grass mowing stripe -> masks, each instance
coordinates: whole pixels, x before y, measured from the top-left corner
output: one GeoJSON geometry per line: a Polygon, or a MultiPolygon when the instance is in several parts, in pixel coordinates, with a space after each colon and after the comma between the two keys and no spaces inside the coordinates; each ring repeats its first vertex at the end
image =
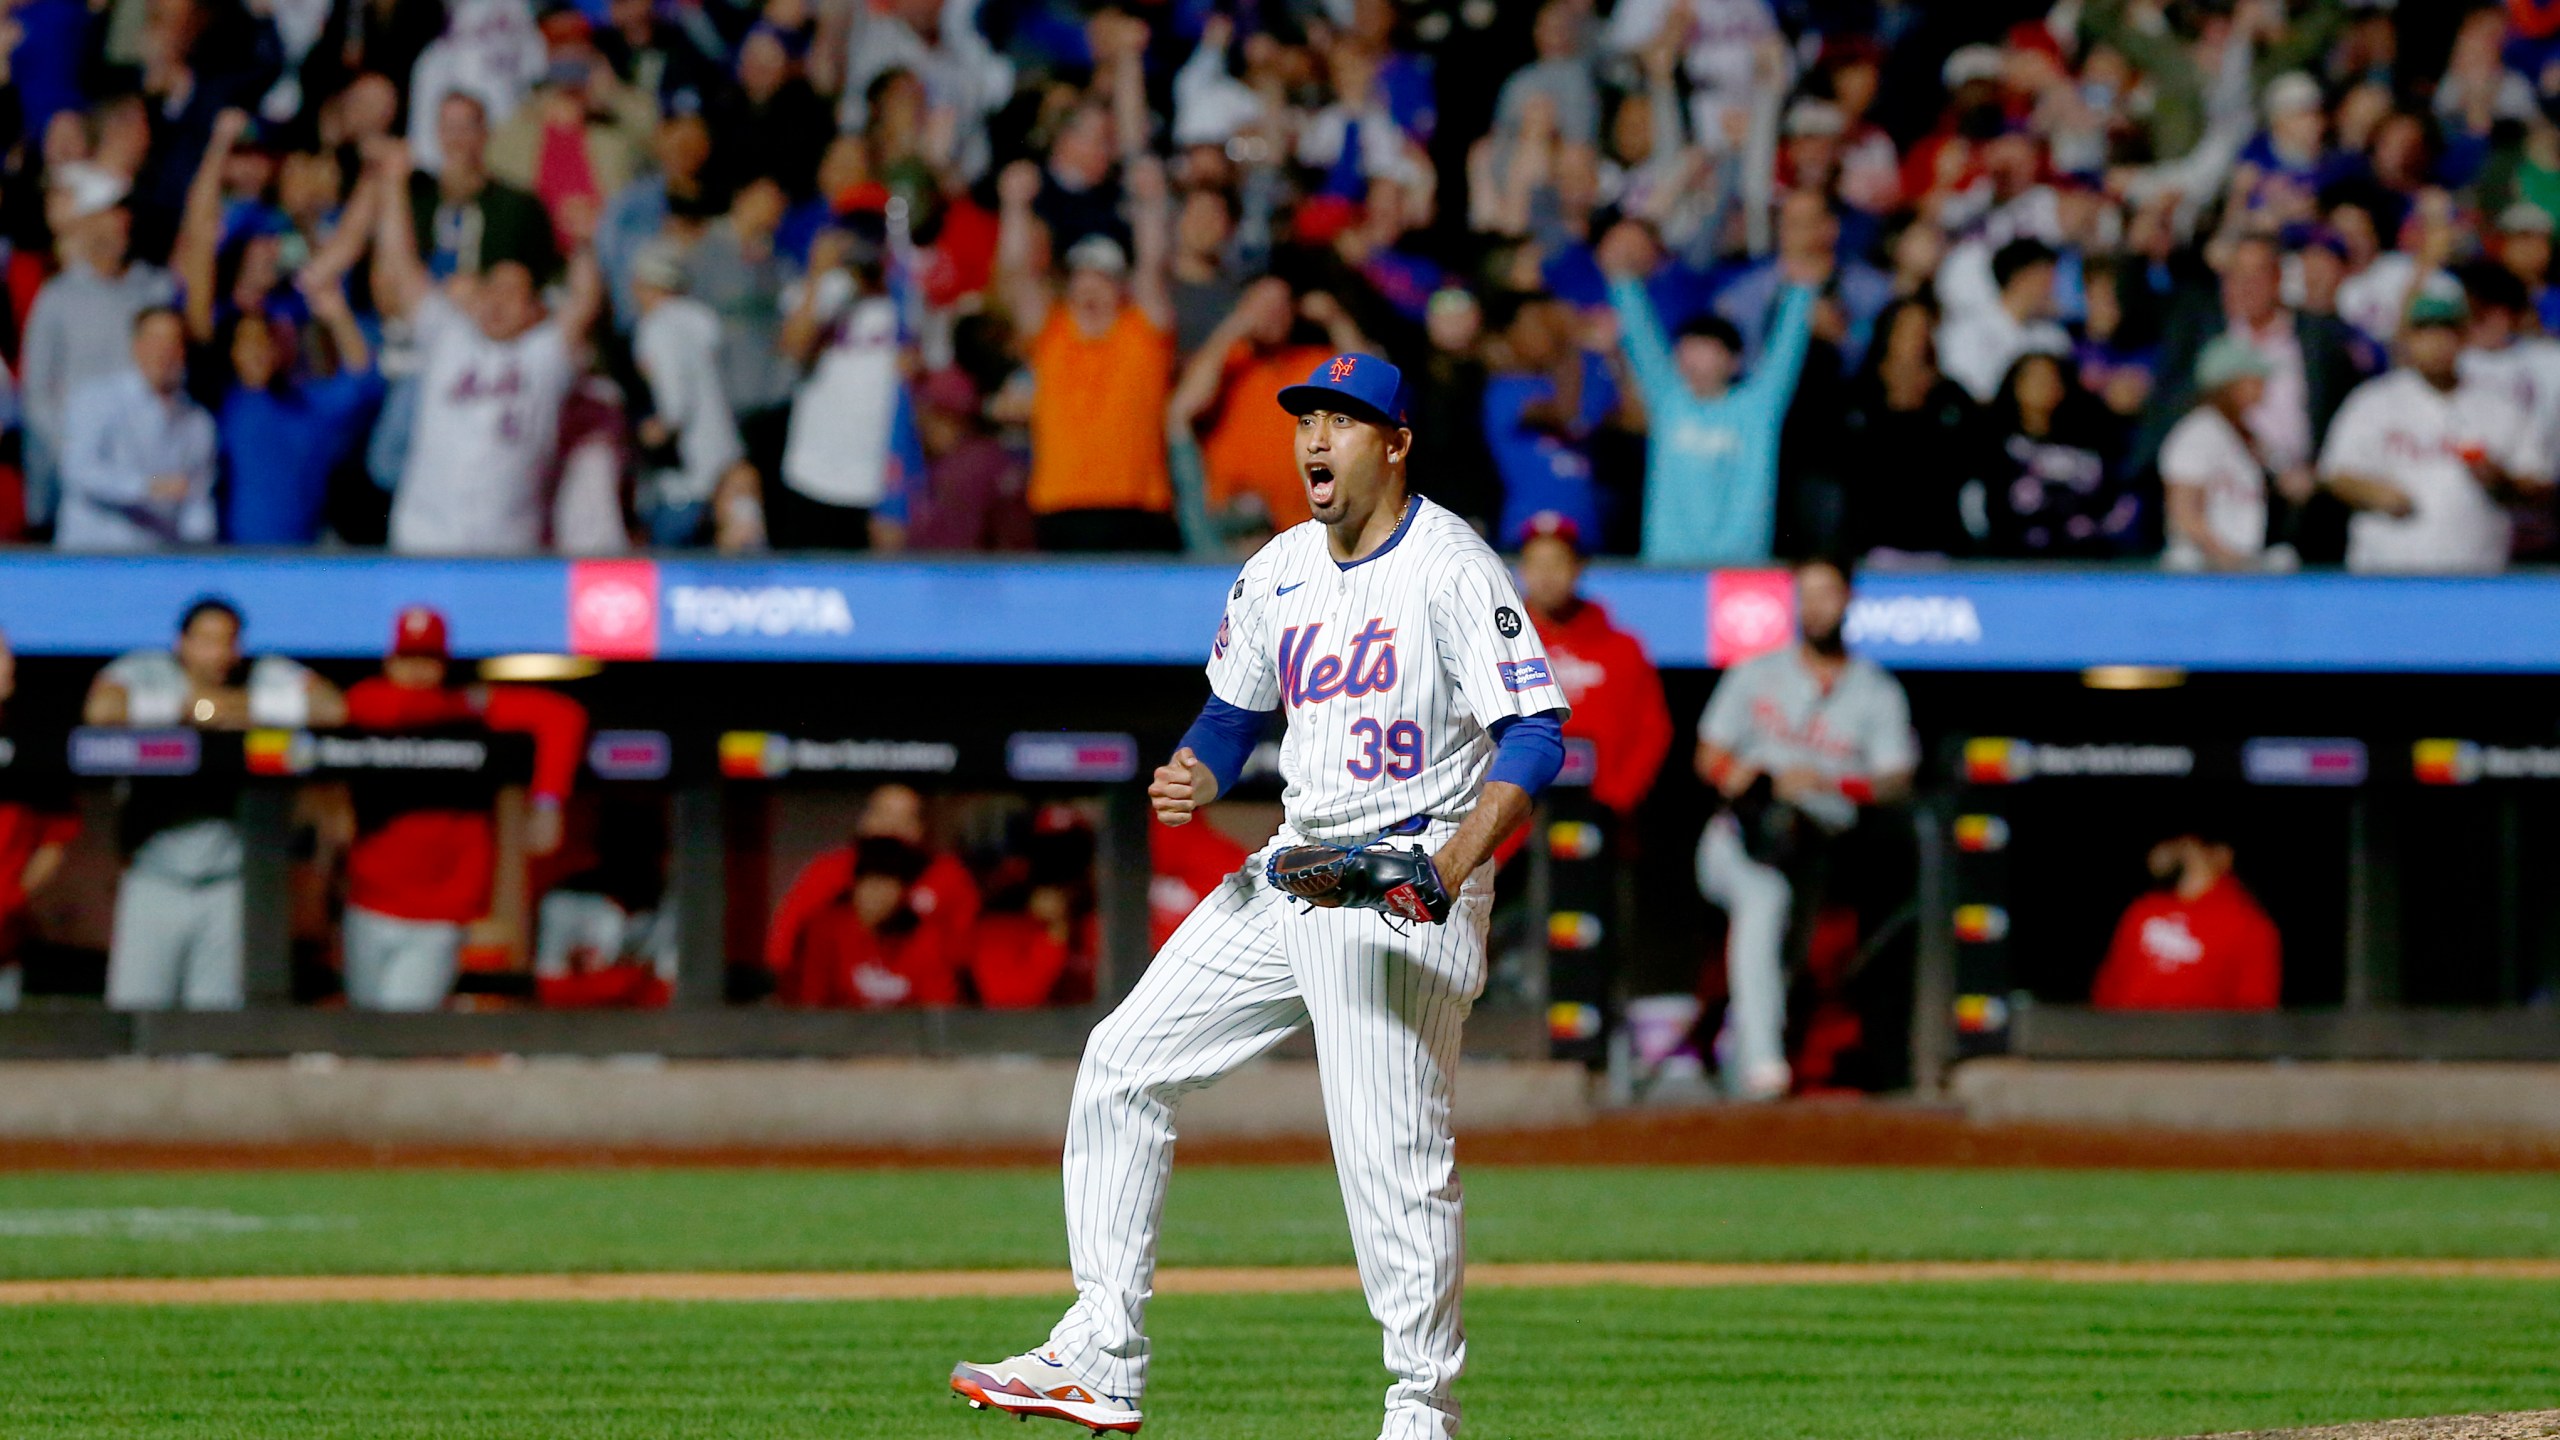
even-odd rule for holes
{"type": "MultiPolygon", "coordinates": [[[[192,1304],[610,1302],[809,1302],[1042,1296],[1063,1302],[1075,1293],[1067,1272],[1028,1269],[888,1272],[633,1272],[557,1274],[261,1276],[73,1279],[0,1281],[0,1307],[63,1304],[192,1304]]],[[[1713,1289],[1778,1286],[1978,1283],[2008,1281],[2080,1284],[2298,1284],[2351,1279],[2487,1279],[2560,1282],[2560,1260],[2502,1259],[2441,1260],[2231,1259],[2144,1261],[1975,1261],[1832,1263],[1561,1262],[1471,1265],[1466,1276],[1469,1291],[1617,1286],[1645,1289],[1713,1289]]],[[[1361,1281],[1352,1266],[1188,1267],[1156,1271],[1155,1295],[1283,1294],[1357,1291],[1361,1281]]]]}
{"type": "MultiPolygon", "coordinates": [[[[0,1175],[0,1277],[673,1270],[874,1270],[1063,1267],[1065,1259],[1058,1180],[1038,1171],[641,1170],[56,1173],[0,1175]]],[[[2560,1175],[2246,1173],[1735,1168],[1502,1169],[1467,1172],[1470,1254],[1485,1261],[1802,1261],[2259,1256],[2560,1256],[2560,1175]]],[[[1322,1167],[1176,1167],[1163,1245],[1166,1264],[1348,1264],[1348,1236],[1332,1171],[1322,1167]]]]}
{"type": "MultiPolygon", "coordinates": [[[[2101,1440],[2560,1403],[2560,1358],[2550,1343],[2551,1287],[2479,1281],[2367,1281],[2294,1287],[2176,1286],[2115,1289],[2044,1285],[1788,1288],[1724,1291],[1522,1290],[1470,1297],[1469,1433],[1585,1439],[2101,1440]]],[[[1020,1433],[950,1402],[941,1381],[954,1358],[983,1358],[1029,1343],[1053,1319],[1053,1305],[1028,1299],[746,1307],[717,1305],[44,1308],[13,1312],[0,1328],[0,1431],[16,1439],[291,1440],[360,1435],[372,1440],[602,1440],[637,1435],[707,1440],[861,1440],[939,1436],[1007,1440],[1020,1433]]],[[[1286,1440],[1370,1433],[1383,1384],[1374,1329],[1355,1295],[1166,1298],[1154,1310],[1158,1366],[1146,1433],[1155,1440],[1286,1440]]]]}

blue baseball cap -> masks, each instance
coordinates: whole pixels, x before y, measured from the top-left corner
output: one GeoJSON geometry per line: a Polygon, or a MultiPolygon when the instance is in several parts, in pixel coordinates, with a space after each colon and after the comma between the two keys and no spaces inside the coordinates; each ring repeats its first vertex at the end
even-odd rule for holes
{"type": "Polygon", "coordinates": [[[1365,354],[1345,353],[1319,363],[1304,383],[1283,388],[1276,398],[1283,409],[1298,416],[1322,409],[1356,415],[1398,428],[1408,424],[1406,393],[1400,369],[1385,360],[1365,354]]]}

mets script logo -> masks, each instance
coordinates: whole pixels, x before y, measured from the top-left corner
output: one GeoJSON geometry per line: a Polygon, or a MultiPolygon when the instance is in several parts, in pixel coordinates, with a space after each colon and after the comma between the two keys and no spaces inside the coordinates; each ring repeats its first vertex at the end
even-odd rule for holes
{"type": "Polygon", "coordinates": [[[1356,698],[1393,689],[1398,676],[1392,629],[1384,626],[1382,619],[1371,618],[1354,637],[1347,657],[1333,654],[1314,656],[1323,623],[1285,629],[1280,638],[1278,657],[1284,701],[1291,707],[1319,704],[1338,695],[1356,698]]]}
{"type": "Polygon", "coordinates": [[[1331,362],[1329,370],[1330,379],[1337,383],[1347,380],[1355,369],[1355,357],[1346,355],[1337,358],[1331,362]]]}

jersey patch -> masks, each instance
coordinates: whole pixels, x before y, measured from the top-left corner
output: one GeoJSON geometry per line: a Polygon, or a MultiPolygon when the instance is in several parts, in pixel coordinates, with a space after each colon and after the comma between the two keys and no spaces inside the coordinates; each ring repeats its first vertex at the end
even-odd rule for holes
{"type": "MultiPolygon", "coordinates": [[[[1500,662],[1498,667],[1502,681],[1507,690],[1515,693],[1552,684],[1548,662],[1543,657],[1524,660],[1500,662]]],[[[1501,613],[1509,614],[1507,609],[1501,613]]]]}
{"type": "Polygon", "coordinates": [[[1495,611],[1495,625],[1498,632],[1505,639],[1516,638],[1522,631],[1522,621],[1520,615],[1509,606],[1500,606],[1495,611]]]}
{"type": "Polygon", "coordinates": [[[1229,647],[1231,636],[1231,618],[1223,614],[1213,641],[1212,659],[1220,659],[1224,657],[1229,647]]]}

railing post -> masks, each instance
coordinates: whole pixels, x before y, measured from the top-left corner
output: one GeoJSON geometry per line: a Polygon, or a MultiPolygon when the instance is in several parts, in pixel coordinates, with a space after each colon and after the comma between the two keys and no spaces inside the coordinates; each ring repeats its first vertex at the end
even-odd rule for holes
{"type": "Polygon", "coordinates": [[[2522,878],[2524,834],[2521,796],[2511,788],[2498,795],[2497,926],[2497,987],[2493,1003],[2502,1006],[2519,1005],[2528,997],[2523,884],[2522,878]]]}
{"type": "Polygon", "coordinates": [[[669,890],[678,910],[678,966],[673,1005],[689,1009],[714,1008],[726,1003],[728,901],[726,796],[724,783],[712,776],[687,779],[674,792],[669,890]]]}
{"type": "Polygon", "coordinates": [[[1942,1094],[1953,1047],[1952,1016],[1956,986],[1957,959],[1953,929],[1953,868],[1948,848],[1948,813],[1941,799],[1923,795],[1912,806],[1918,861],[1918,928],[1909,1053],[1915,1094],[1931,1099],[1942,1094]]]}
{"type": "Polygon", "coordinates": [[[2351,800],[2349,819],[2349,871],[2345,945],[2344,1005],[2351,1010],[2394,1004],[2400,995],[2399,899],[2396,847],[2391,843],[2391,825],[2374,811],[2381,802],[2375,791],[2362,791],[2351,800]]]}
{"type": "Polygon", "coordinates": [[[1149,847],[1151,811],[1144,787],[1136,782],[1110,786],[1103,791],[1103,821],[1098,839],[1096,899],[1099,939],[1095,981],[1096,1001],[1107,1007],[1117,1004],[1136,984],[1152,953],[1149,893],[1153,873],[1149,847]]]}
{"type": "Polygon", "coordinates": [[[291,826],[295,792],[291,785],[250,782],[241,786],[236,813],[241,843],[243,1001],[248,1008],[284,1006],[292,1002],[291,826]]]}

